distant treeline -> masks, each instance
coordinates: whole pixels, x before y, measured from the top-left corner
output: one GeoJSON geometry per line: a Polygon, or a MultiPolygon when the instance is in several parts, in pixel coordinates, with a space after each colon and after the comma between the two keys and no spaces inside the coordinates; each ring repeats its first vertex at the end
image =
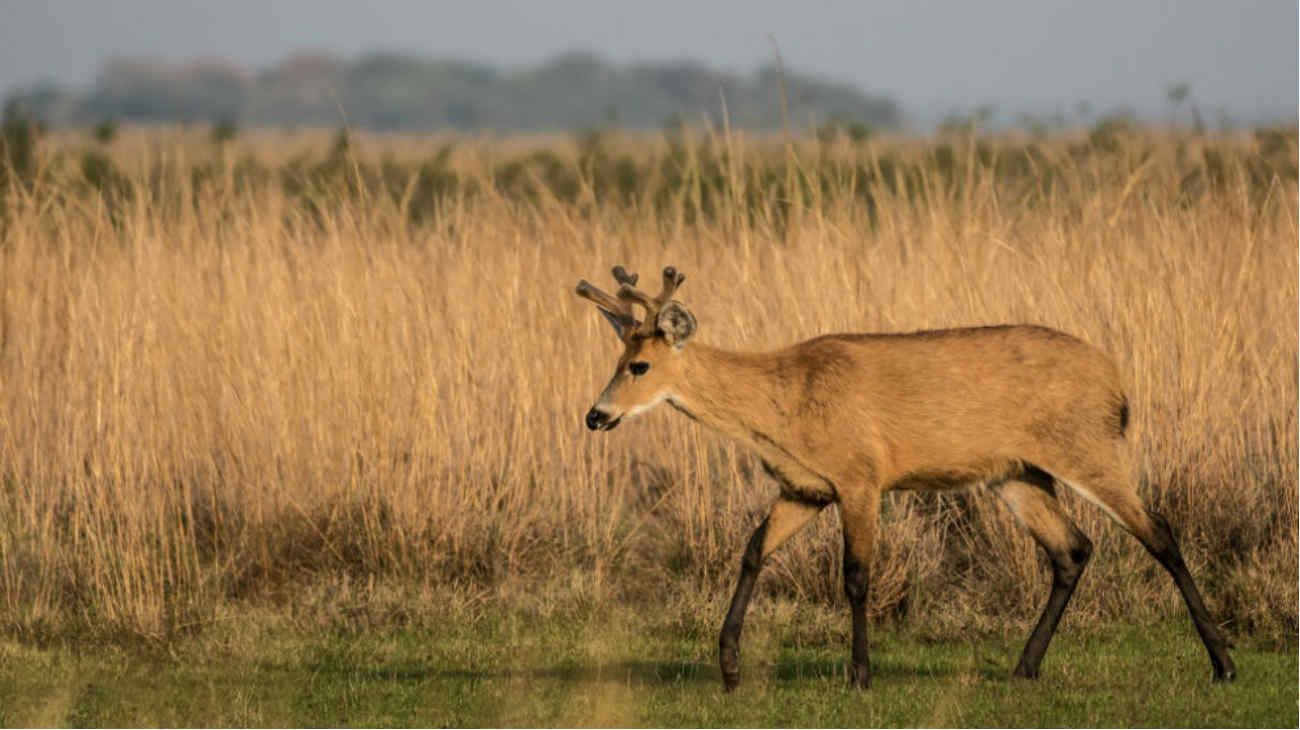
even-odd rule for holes
{"type": "Polygon", "coordinates": [[[695,62],[613,64],[586,53],[566,53],[531,68],[508,70],[457,60],[438,60],[393,53],[372,53],[350,62],[326,55],[295,54],[276,66],[253,72],[228,62],[204,61],[175,64],[151,61],[115,60],[106,64],[92,87],[80,91],[45,83],[21,89],[10,97],[43,122],[56,125],[100,124],[109,121],[140,122],[210,122],[245,125],[350,125],[379,130],[468,130],[539,131],[617,125],[632,129],[654,128],[678,121],[695,122],[707,116],[720,124],[725,101],[727,120],[735,127],[770,129],[782,126],[781,82],[785,84],[786,119],[799,128],[834,121],[866,127],[893,126],[900,120],[897,105],[889,97],[868,94],[852,86],[765,65],[749,76],[719,71],[695,62]]]}

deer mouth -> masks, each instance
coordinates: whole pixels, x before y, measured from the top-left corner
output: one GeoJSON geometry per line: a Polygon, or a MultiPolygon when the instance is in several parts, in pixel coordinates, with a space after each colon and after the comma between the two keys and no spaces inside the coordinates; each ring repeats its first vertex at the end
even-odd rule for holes
{"type": "Polygon", "coordinates": [[[600,430],[603,432],[612,430],[618,426],[621,422],[622,416],[614,419],[606,422],[601,426],[600,430]]]}

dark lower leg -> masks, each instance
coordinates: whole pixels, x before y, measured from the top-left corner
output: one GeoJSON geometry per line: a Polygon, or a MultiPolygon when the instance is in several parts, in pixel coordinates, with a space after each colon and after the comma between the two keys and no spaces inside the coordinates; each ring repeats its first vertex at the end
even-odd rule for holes
{"type": "Polygon", "coordinates": [[[854,557],[846,545],[844,557],[844,576],[845,590],[851,610],[852,626],[852,656],[851,679],[853,686],[864,689],[870,687],[871,677],[868,643],[868,629],[866,607],[869,583],[867,566],[854,557]]]}
{"type": "Polygon", "coordinates": [[[1151,538],[1143,540],[1144,546],[1168,572],[1175,582],[1183,597],[1198,633],[1210,657],[1216,681],[1230,681],[1235,679],[1235,666],[1227,651],[1227,643],[1209,613],[1191,575],[1186,566],[1170,525],[1161,515],[1149,511],[1154,530],[1151,538]]]}
{"type": "Polygon", "coordinates": [[[1051,591],[1043,611],[1026,645],[1014,672],[1014,676],[1026,678],[1038,678],[1041,661],[1059,624],[1062,615],[1074,591],[1092,552],[1092,544],[1085,536],[1076,532],[1074,545],[1071,550],[1058,552],[1045,547],[1053,564],[1053,579],[1051,591]]]}
{"type": "Polygon", "coordinates": [[[769,520],[765,519],[754,532],[748,544],[742,560],[740,575],[719,639],[719,660],[725,688],[729,692],[739,684],[739,643],[746,611],[752,597],[757,578],[763,563],[763,547],[769,520]]]}

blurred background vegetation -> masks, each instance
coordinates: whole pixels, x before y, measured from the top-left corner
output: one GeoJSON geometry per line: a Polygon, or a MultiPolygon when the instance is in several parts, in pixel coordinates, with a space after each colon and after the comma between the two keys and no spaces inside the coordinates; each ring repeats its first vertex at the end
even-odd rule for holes
{"type": "Polygon", "coordinates": [[[747,128],[769,129],[781,126],[783,104],[799,124],[820,124],[835,118],[873,127],[892,127],[901,119],[896,103],[888,96],[866,93],[851,86],[765,64],[749,75],[726,72],[692,61],[614,64],[586,52],[565,52],[533,67],[507,71],[486,64],[377,51],[349,61],[332,55],[299,53],[271,67],[255,71],[225,61],[196,61],[176,64],[154,61],[114,60],[104,64],[94,85],[81,91],[46,82],[19,89],[10,97],[46,123],[90,125],[115,120],[134,122],[203,122],[264,126],[336,126],[343,120],[352,125],[375,130],[463,130],[536,131],[616,125],[634,129],[656,128],[680,118],[699,119],[710,114],[720,126],[724,97],[728,123],[747,128]],[[777,99],[782,78],[785,86],[786,101],[777,99]]]}

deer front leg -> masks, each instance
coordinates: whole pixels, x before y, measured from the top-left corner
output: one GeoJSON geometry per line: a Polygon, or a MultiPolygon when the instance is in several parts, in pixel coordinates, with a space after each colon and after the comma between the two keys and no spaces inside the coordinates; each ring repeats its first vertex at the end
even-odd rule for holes
{"type": "Polygon", "coordinates": [[[758,575],[766,558],[790,537],[796,533],[821,511],[823,504],[798,501],[781,496],[771,507],[768,515],[754,532],[749,541],[742,560],[740,573],[730,606],[719,637],[719,660],[725,688],[729,693],[739,685],[739,644],[746,611],[751,600],[758,575]]]}
{"type": "Polygon", "coordinates": [[[880,496],[874,489],[840,502],[844,542],[843,565],[845,592],[850,606],[852,627],[851,680],[854,686],[861,689],[870,688],[871,678],[868,643],[867,602],[869,583],[869,572],[878,525],[880,496]]]}

